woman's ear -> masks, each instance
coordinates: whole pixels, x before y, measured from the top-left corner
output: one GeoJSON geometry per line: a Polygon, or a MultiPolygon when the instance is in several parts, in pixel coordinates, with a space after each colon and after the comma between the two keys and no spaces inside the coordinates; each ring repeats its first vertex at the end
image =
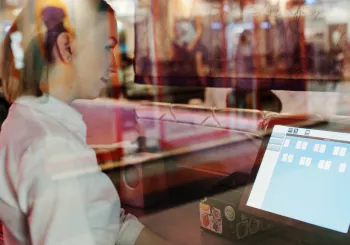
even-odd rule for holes
{"type": "Polygon", "coordinates": [[[73,45],[73,38],[66,32],[64,32],[58,35],[56,43],[57,58],[61,60],[61,61],[65,63],[69,63],[72,61],[73,51],[74,50],[73,45]]]}

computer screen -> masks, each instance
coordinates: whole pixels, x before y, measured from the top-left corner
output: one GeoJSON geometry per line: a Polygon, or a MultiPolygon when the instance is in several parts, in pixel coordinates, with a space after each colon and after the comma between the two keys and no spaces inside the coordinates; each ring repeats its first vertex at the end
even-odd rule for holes
{"type": "Polygon", "coordinates": [[[348,168],[350,152],[350,134],[344,133],[275,125],[269,140],[246,205],[250,207],[334,231],[344,233],[348,232],[350,221],[350,197],[349,193],[350,181],[350,165],[348,168]]]}

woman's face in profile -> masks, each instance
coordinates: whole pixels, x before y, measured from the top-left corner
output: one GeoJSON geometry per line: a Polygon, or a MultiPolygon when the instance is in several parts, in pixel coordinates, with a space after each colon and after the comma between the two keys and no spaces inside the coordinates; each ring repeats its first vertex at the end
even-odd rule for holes
{"type": "MultiPolygon", "coordinates": [[[[110,14],[106,12],[101,12],[95,11],[94,13],[88,16],[88,20],[77,28],[76,32],[75,49],[75,54],[73,60],[73,64],[76,68],[75,73],[75,89],[78,98],[85,99],[94,99],[98,96],[102,88],[106,87],[109,77],[113,54],[113,49],[116,44],[113,38],[111,38],[110,14]]],[[[85,15],[83,20],[86,20],[85,15]]]]}

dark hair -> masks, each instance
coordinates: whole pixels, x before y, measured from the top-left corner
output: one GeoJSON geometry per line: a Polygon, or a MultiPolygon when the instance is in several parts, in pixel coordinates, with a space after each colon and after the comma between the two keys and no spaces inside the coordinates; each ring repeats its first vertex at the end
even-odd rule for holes
{"type": "Polygon", "coordinates": [[[256,91],[256,95],[259,101],[258,103],[260,108],[253,108],[251,104],[246,102],[249,98],[249,96],[253,96],[253,92],[251,91],[232,90],[227,94],[226,101],[226,107],[229,108],[253,109],[257,109],[261,110],[274,112],[278,112],[278,113],[282,111],[282,104],[280,99],[270,90],[258,90],[256,91]]]}
{"type": "MultiPolygon", "coordinates": [[[[0,128],[2,124],[6,118],[9,110],[10,105],[3,96],[4,95],[0,95],[0,128]]],[[[0,78],[0,82],[1,84],[1,80],[0,78]]]]}
{"type": "Polygon", "coordinates": [[[241,33],[240,38],[240,44],[248,44],[249,40],[248,41],[248,36],[252,35],[252,32],[249,30],[245,30],[241,33]]]}
{"type": "Polygon", "coordinates": [[[98,11],[101,12],[108,12],[112,10],[109,4],[106,3],[105,0],[97,0],[99,1],[98,6],[99,6],[98,11]]]}

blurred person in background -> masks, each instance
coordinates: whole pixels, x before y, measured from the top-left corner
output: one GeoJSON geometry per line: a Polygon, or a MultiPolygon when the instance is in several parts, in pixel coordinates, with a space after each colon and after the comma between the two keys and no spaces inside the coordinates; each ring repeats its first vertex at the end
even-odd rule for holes
{"type": "Polygon", "coordinates": [[[237,47],[235,57],[236,83],[235,89],[233,89],[227,94],[226,99],[226,106],[229,108],[256,109],[277,112],[281,112],[282,108],[282,104],[279,98],[270,90],[263,90],[258,88],[256,78],[254,63],[253,36],[251,30],[244,30],[241,34],[237,47]]]}
{"type": "Polygon", "coordinates": [[[205,78],[208,72],[208,69],[205,65],[205,48],[201,41],[203,30],[203,25],[200,17],[195,17],[195,24],[188,20],[181,20],[174,24],[174,38],[170,46],[170,80],[170,84],[174,86],[180,86],[184,85],[191,87],[191,96],[184,96],[174,95],[173,103],[186,103],[198,100],[204,101],[205,85],[205,78]]]}
{"type": "MultiPolygon", "coordinates": [[[[255,89],[255,83],[254,85],[255,80],[253,77],[255,76],[253,47],[252,42],[252,33],[248,30],[244,30],[240,35],[238,44],[236,49],[235,58],[236,83],[236,91],[235,89],[236,96],[237,108],[247,108],[252,106],[247,104],[248,97],[252,99],[256,96],[252,95],[255,89]]],[[[254,102],[251,103],[255,104],[254,102]]]]}
{"type": "Polygon", "coordinates": [[[129,57],[128,53],[127,52],[127,35],[125,31],[122,31],[119,35],[119,44],[120,52],[121,62],[121,66],[122,68],[126,68],[133,65],[133,59],[129,57]]]}
{"type": "Polygon", "coordinates": [[[4,226],[5,244],[10,245],[32,244],[37,245],[52,245],[56,244],[73,245],[117,245],[168,244],[165,240],[155,235],[142,225],[134,216],[125,214],[121,207],[119,196],[110,179],[99,168],[95,153],[86,143],[86,128],[81,115],[69,105],[76,99],[94,99],[99,95],[101,88],[105,87],[110,72],[111,52],[113,45],[109,39],[109,16],[112,11],[105,2],[97,0],[31,0],[21,13],[4,40],[1,70],[4,94],[11,105],[8,116],[2,127],[0,137],[0,220],[4,226]]]}

